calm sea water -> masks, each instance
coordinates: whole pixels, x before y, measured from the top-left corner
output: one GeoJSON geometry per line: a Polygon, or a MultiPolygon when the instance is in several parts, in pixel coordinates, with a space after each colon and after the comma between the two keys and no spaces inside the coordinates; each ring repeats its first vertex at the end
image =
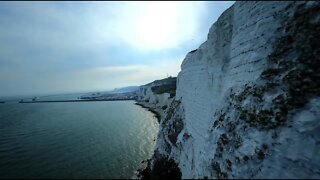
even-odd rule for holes
{"type": "Polygon", "coordinates": [[[0,178],[114,178],[129,178],[133,177],[134,173],[141,165],[141,161],[152,156],[155,140],[158,129],[158,125],[154,115],[138,106],[134,104],[134,101],[113,101],[111,102],[88,102],[66,103],[52,103],[24,104],[12,103],[0,104],[0,178]]]}

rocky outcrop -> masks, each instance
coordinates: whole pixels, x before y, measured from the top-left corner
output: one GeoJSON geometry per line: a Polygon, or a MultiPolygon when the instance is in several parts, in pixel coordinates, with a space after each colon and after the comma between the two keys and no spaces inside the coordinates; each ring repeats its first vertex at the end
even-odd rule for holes
{"type": "Polygon", "coordinates": [[[160,122],[161,118],[165,116],[165,112],[171,103],[174,99],[176,90],[176,78],[174,77],[169,77],[161,80],[157,80],[148,84],[141,86],[140,87],[138,91],[136,93],[137,95],[136,104],[148,109],[153,112],[157,117],[160,124],[160,122]]]}
{"type": "MultiPolygon", "coordinates": [[[[179,118],[179,121],[173,121],[173,116],[177,116],[184,113],[177,113],[179,103],[174,99],[176,91],[176,77],[170,77],[161,80],[157,80],[148,84],[141,86],[138,91],[137,94],[136,104],[148,109],[150,111],[154,113],[160,124],[159,132],[157,140],[158,147],[162,146],[166,146],[169,151],[171,149],[172,143],[168,144],[166,142],[176,142],[178,134],[182,131],[183,125],[182,118],[179,118]],[[170,127],[170,132],[164,137],[162,132],[167,132],[168,128],[166,127],[170,127]],[[173,129],[177,126],[178,130],[173,129]],[[160,143],[166,143],[165,145],[160,143]]],[[[173,159],[168,157],[168,152],[159,152],[156,149],[152,160],[147,160],[142,163],[146,163],[144,169],[139,169],[137,176],[143,179],[174,179],[181,178],[181,172],[177,163],[173,159]]]]}
{"type": "Polygon", "coordinates": [[[305,2],[237,2],[222,14],[209,30],[208,39],[197,49],[188,53],[181,66],[181,71],[177,78],[177,88],[175,98],[166,102],[167,109],[162,114],[155,153],[151,166],[151,170],[159,156],[174,160],[182,174],[182,178],[320,178],[320,62],[320,3],[315,1],[305,2]]]}

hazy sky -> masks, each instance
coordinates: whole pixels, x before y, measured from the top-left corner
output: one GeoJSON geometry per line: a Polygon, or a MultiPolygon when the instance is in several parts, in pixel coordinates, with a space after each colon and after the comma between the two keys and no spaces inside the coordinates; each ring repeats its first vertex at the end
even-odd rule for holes
{"type": "Polygon", "coordinates": [[[48,94],[56,93],[75,92],[104,91],[119,87],[134,85],[142,85],[157,79],[165,78],[168,74],[175,77],[180,70],[180,65],[187,53],[202,44],[206,39],[208,30],[224,10],[231,6],[234,2],[218,2],[213,2],[0,2],[0,96],[48,94]]]}

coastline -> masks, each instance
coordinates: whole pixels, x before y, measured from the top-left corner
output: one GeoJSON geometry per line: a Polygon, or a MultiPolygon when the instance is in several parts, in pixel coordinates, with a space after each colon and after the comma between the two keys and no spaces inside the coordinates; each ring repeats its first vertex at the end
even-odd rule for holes
{"type": "Polygon", "coordinates": [[[147,106],[148,105],[140,101],[134,100],[136,101],[135,104],[141,107],[146,109],[154,114],[154,115],[157,119],[157,120],[160,125],[161,115],[160,111],[156,108],[154,108],[147,106]]]}
{"type": "MultiPolygon", "coordinates": [[[[151,157],[146,159],[142,161],[140,166],[134,173],[133,177],[130,179],[141,179],[141,176],[144,170],[150,168],[150,164],[152,159],[153,159],[155,152],[155,148],[151,157]]],[[[161,114],[159,109],[148,106],[149,103],[148,103],[141,101],[135,100],[135,102],[134,104],[139,106],[145,109],[154,114],[154,118],[155,116],[159,125],[160,125],[161,118],[161,114]]],[[[156,142],[157,137],[156,135],[155,140],[156,142]]]]}

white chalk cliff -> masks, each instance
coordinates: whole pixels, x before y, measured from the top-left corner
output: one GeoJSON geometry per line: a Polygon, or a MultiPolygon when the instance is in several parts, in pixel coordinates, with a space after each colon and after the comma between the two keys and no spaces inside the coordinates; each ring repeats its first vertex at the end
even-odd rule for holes
{"type": "Polygon", "coordinates": [[[156,95],[146,88],[146,94],[140,93],[140,100],[148,99],[159,108],[166,104],[167,108],[162,108],[160,126],[153,164],[157,161],[157,156],[161,155],[174,160],[179,168],[183,178],[320,178],[320,47],[320,2],[286,2],[237,2],[223,13],[210,29],[208,35],[208,39],[197,49],[188,53],[181,66],[181,71],[177,78],[177,86],[175,99],[169,98],[169,94],[156,95]]]}

